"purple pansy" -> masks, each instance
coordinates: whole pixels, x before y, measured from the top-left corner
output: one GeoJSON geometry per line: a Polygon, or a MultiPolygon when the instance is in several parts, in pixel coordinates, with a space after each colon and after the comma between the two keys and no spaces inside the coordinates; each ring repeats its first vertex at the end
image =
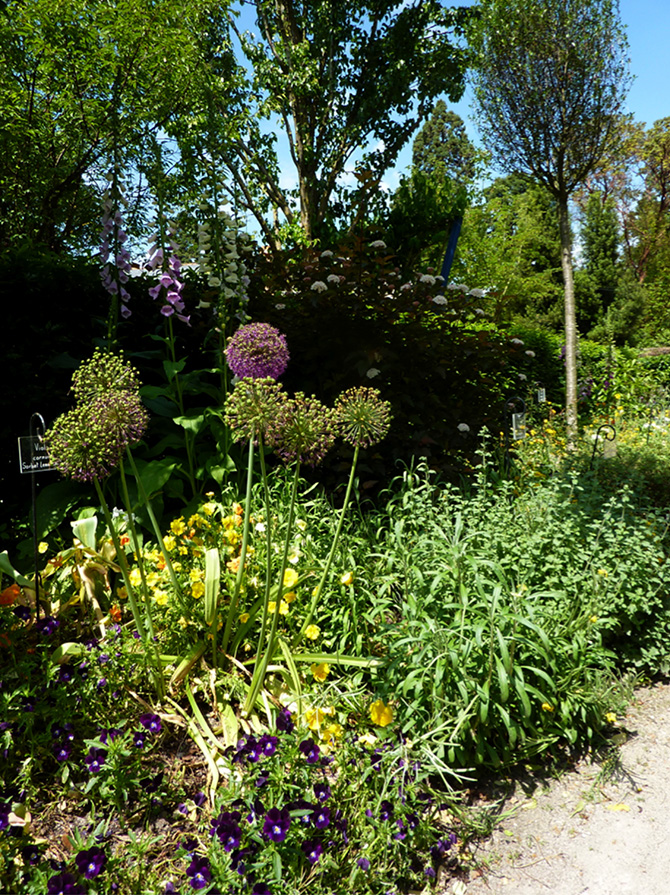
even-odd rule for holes
{"type": "Polygon", "coordinates": [[[101,848],[95,846],[87,850],[83,851],[76,855],[75,860],[80,873],[87,879],[92,879],[96,877],[103,871],[107,861],[107,857],[105,853],[101,848]]]}
{"type": "Polygon", "coordinates": [[[320,751],[318,746],[313,739],[309,738],[300,743],[299,748],[300,752],[305,756],[307,763],[312,764],[318,762],[320,751]]]}
{"type": "Polygon", "coordinates": [[[206,857],[194,856],[186,871],[191,887],[197,890],[205,888],[211,879],[211,871],[206,857]]]}
{"type": "Polygon", "coordinates": [[[162,725],[158,715],[151,713],[145,713],[139,717],[140,724],[146,729],[152,733],[157,734],[162,730],[162,725]]]}
{"type": "Polygon", "coordinates": [[[85,759],[85,761],[91,773],[98,773],[104,764],[107,756],[106,750],[93,747],[91,747],[85,759]]]}
{"type": "Polygon", "coordinates": [[[264,823],[263,830],[263,834],[268,838],[275,842],[281,842],[285,839],[291,824],[290,812],[286,809],[271,808],[267,814],[264,823]]]}
{"type": "Polygon", "coordinates": [[[323,851],[323,847],[321,843],[315,840],[311,841],[307,841],[303,842],[301,848],[312,866],[317,863],[323,851]]]}

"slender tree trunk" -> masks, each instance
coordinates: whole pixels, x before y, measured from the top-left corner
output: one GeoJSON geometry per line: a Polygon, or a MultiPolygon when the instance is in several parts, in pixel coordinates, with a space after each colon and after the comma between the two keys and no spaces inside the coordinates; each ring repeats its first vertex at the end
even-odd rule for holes
{"type": "Polygon", "coordinates": [[[559,200],[559,220],[561,247],[561,260],[564,284],[565,334],[566,402],[566,433],[568,450],[574,449],[577,436],[577,335],[574,285],[572,260],[570,223],[567,197],[559,200]]]}

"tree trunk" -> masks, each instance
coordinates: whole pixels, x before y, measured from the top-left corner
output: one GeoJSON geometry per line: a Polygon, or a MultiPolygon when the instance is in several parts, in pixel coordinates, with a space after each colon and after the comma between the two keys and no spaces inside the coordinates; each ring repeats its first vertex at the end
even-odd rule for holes
{"type": "Polygon", "coordinates": [[[565,334],[566,410],[566,436],[568,449],[573,450],[576,444],[577,432],[577,339],[576,316],[569,213],[567,196],[559,200],[559,220],[561,247],[561,260],[564,284],[565,334]]]}

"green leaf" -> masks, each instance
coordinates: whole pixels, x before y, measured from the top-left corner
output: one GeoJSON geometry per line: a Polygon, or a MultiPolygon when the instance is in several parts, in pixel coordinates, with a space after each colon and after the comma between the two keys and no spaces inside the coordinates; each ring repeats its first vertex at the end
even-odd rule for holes
{"type": "Polygon", "coordinates": [[[238,739],[239,729],[239,725],[235,713],[230,704],[227,704],[221,713],[222,733],[224,741],[227,747],[235,745],[238,739]]]}
{"type": "Polygon", "coordinates": [[[1,571],[14,579],[16,583],[23,587],[34,587],[33,583],[27,579],[13,567],[7,551],[3,551],[0,554],[0,571],[1,571]]]}
{"type": "Polygon", "coordinates": [[[80,519],[70,523],[72,527],[74,535],[80,540],[83,545],[93,551],[96,551],[96,531],[98,521],[96,515],[85,519],[80,519]]]}
{"type": "Polygon", "coordinates": [[[177,361],[172,361],[168,359],[163,359],[163,367],[166,375],[169,381],[172,381],[178,374],[182,372],[186,364],[186,359],[184,358],[177,361]]]}
{"type": "Polygon", "coordinates": [[[52,664],[61,664],[70,658],[78,658],[86,653],[86,648],[83,644],[75,642],[68,642],[60,645],[54,652],[51,657],[52,664]]]}
{"type": "Polygon", "coordinates": [[[495,656],[495,660],[500,692],[500,696],[502,703],[506,703],[509,697],[509,678],[503,663],[498,656],[495,656]]]}
{"type": "Polygon", "coordinates": [[[142,484],[147,495],[150,498],[161,490],[170,478],[173,472],[178,465],[178,461],[168,457],[148,462],[138,460],[136,463],[142,484]]]}
{"type": "Polygon", "coordinates": [[[205,583],[204,606],[204,618],[207,625],[211,625],[215,618],[218,598],[220,589],[220,562],[219,553],[217,548],[209,548],[205,554],[205,583]]]}
{"type": "Polygon", "coordinates": [[[174,417],[174,422],[193,434],[197,434],[203,427],[206,417],[206,413],[199,410],[194,410],[182,416],[174,417]]]}

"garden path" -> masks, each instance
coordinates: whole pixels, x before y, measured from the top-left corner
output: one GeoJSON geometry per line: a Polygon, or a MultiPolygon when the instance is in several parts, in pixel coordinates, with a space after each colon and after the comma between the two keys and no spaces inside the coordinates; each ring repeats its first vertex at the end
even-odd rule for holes
{"type": "Polygon", "coordinates": [[[445,895],[660,895],[670,894],[670,684],[639,689],[619,726],[626,735],[611,776],[607,775],[608,763],[581,762],[571,771],[529,794],[519,785],[502,810],[514,809],[514,814],[498,823],[492,836],[475,850],[475,859],[481,867],[481,875],[473,871],[468,882],[450,880],[442,890],[445,895]]]}

